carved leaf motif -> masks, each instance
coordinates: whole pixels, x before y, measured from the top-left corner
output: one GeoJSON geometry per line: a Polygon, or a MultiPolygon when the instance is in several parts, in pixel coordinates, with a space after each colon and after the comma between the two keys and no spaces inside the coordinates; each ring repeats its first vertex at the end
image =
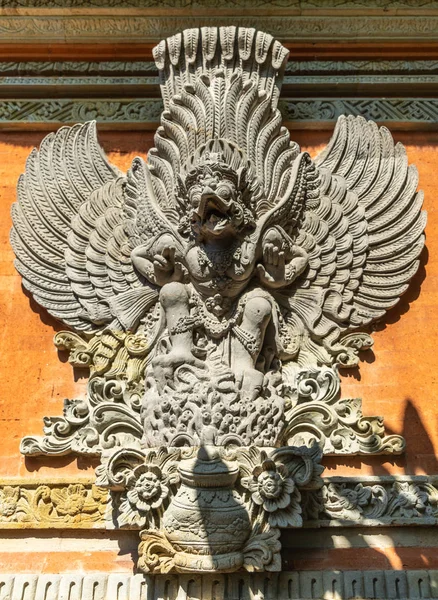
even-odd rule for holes
{"type": "Polygon", "coordinates": [[[391,453],[398,454],[404,451],[405,443],[402,437],[397,435],[385,436],[382,417],[362,417],[361,399],[340,399],[340,382],[338,374],[334,369],[324,367],[322,368],[304,369],[296,371],[296,386],[292,391],[290,407],[285,414],[286,424],[283,439],[284,444],[298,446],[316,443],[323,449],[324,454],[391,453]]]}
{"type": "Polygon", "coordinates": [[[247,571],[254,572],[267,570],[266,571],[276,572],[281,570],[281,558],[280,556],[281,544],[279,540],[280,534],[279,529],[274,528],[259,532],[254,532],[246,544],[243,550],[244,556],[244,567],[247,571]]]}
{"type": "Polygon", "coordinates": [[[145,573],[167,573],[173,569],[174,565],[173,558],[175,551],[166,538],[163,532],[155,530],[144,530],[141,534],[142,541],[139,546],[139,555],[138,568],[145,573]]]}

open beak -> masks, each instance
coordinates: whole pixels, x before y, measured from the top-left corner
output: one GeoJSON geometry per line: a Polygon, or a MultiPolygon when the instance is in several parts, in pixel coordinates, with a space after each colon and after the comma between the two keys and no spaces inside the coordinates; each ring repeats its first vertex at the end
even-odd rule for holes
{"type": "Polygon", "coordinates": [[[197,212],[201,222],[201,227],[215,234],[221,233],[226,227],[230,221],[229,213],[230,203],[225,202],[222,198],[218,197],[211,188],[206,187],[203,191],[200,204],[197,212]]]}

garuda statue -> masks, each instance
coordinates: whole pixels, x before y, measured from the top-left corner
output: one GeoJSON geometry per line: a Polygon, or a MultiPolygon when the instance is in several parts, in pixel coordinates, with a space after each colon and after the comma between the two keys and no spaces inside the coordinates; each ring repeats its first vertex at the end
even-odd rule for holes
{"type": "MultiPolygon", "coordinates": [[[[353,430],[362,417],[357,403],[339,400],[337,367],[357,365],[358,351],[372,344],[364,329],[397,303],[417,269],[424,240],[425,212],[421,212],[422,194],[416,192],[418,177],[401,144],[395,144],[388,130],[360,117],[340,117],[329,145],[313,159],[291,140],[277,105],[288,51],[268,34],[241,27],[189,29],[160,43],[153,52],[160,75],[164,110],[147,160],[135,158],[126,176],[109,163],[98,143],[94,123],[65,127],[45,138],[39,150],[32,152],[18,186],[18,202],[13,206],[12,242],[24,285],[42,307],[74,331],[57,334],[57,345],[71,350],[71,362],[91,367],[88,400],[67,401],[63,420],[47,419],[45,439],[25,438],[22,448],[27,454],[58,454],[70,451],[102,455],[100,482],[122,492],[120,524],[147,526],[166,550],[161,561],[143,558],[143,570],[233,570],[243,565],[249,568],[274,568],[268,559],[230,558],[227,552],[202,550],[211,560],[194,564],[175,530],[185,522],[184,511],[164,518],[166,534],[161,539],[162,517],[140,517],[140,513],[164,507],[169,490],[214,473],[229,486],[241,485],[235,509],[245,515],[245,498],[266,513],[266,527],[292,525],[292,503],[299,514],[299,503],[291,490],[317,481],[315,441],[326,452],[400,451],[403,443],[398,436],[384,437],[381,420],[364,420],[353,430]],[[135,487],[149,472],[149,492],[135,487]],[[297,459],[309,470],[299,484],[297,459]],[[171,470],[168,466],[185,460],[197,463],[171,470]],[[203,447],[202,456],[189,458],[190,448],[203,447]],[[277,448],[271,457],[254,448],[277,448]],[[241,477],[229,466],[235,460],[241,477]],[[130,451],[132,469],[125,466],[130,451]]],[[[240,515],[242,528],[249,532],[248,517],[240,515]]],[[[238,543],[253,544],[245,532],[238,543]]],[[[257,535],[268,535],[259,522],[257,535]]]]}

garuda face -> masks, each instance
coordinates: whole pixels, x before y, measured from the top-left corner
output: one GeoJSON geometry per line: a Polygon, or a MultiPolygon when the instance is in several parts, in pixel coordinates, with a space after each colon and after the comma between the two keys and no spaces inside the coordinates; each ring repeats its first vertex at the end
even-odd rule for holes
{"type": "Polygon", "coordinates": [[[185,184],[190,211],[190,224],[191,230],[195,237],[206,242],[216,240],[227,240],[245,231],[255,228],[255,218],[250,206],[249,197],[244,168],[237,172],[224,162],[220,160],[206,162],[190,172],[186,178],[185,184]]]}

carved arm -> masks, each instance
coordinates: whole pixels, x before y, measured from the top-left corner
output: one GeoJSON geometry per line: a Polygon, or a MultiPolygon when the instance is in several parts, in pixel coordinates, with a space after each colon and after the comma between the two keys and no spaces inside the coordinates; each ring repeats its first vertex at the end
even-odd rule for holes
{"type": "Polygon", "coordinates": [[[183,282],[187,271],[181,262],[181,258],[177,254],[175,241],[171,235],[163,235],[153,244],[148,243],[137,246],[131,253],[132,261],[135,267],[148,281],[161,287],[167,283],[176,281],[183,282]]]}

